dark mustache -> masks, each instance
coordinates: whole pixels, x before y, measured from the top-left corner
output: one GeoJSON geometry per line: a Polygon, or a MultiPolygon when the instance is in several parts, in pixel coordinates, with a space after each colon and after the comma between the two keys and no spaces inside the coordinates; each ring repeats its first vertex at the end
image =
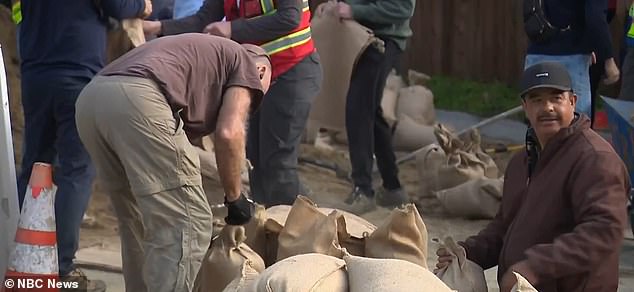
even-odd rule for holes
{"type": "Polygon", "coordinates": [[[538,116],[538,120],[547,119],[559,119],[559,115],[551,113],[544,113],[539,115],[538,116]]]}

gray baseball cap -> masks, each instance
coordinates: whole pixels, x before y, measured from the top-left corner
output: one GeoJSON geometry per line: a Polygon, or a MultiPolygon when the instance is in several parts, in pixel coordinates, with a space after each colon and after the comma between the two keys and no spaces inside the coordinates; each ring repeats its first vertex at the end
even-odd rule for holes
{"type": "Polygon", "coordinates": [[[570,75],[565,66],[557,62],[542,62],[529,67],[523,73],[520,85],[520,97],[524,97],[531,90],[539,88],[551,88],[564,91],[572,91],[572,83],[570,75]]]}

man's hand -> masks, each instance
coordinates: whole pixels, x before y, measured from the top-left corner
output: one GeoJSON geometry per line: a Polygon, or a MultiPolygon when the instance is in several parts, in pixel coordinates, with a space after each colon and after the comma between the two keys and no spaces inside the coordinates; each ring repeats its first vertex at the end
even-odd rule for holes
{"type": "Polygon", "coordinates": [[[251,200],[247,198],[241,193],[238,199],[231,201],[226,196],[225,201],[225,205],[228,211],[228,214],[225,218],[225,222],[229,225],[243,225],[249,222],[255,210],[255,204],[251,200]]]}
{"type": "Polygon", "coordinates": [[[335,11],[336,11],[336,15],[340,17],[342,19],[353,19],[353,14],[352,9],[350,5],[344,2],[338,2],[335,11]]]}
{"type": "Polygon", "coordinates": [[[517,278],[513,272],[513,268],[506,270],[506,272],[503,276],[501,281],[500,282],[500,292],[510,292],[517,282],[517,278]]]}
{"type": "Polygon", "coordinates": [[[143,30],[145,35],[148,36],[155,36],[161,33],[162,26],[160,21],[145,21],[144,19],[143,24],[143,30]]]}
{"type": "Polygon", "coordinates": [[[441,270],[449,266],[452,262],[454,258],[454,256],[450,254],[446,247],[439,247],[436,253],[438,257],[438,261],[436,265],[436,270],[435,268],[434,273],[436,273],[441,270]]]}
{"type": "Polygon", "coordinates": [[[611,59],[606,60],[604,65],[605,67],[605,76],[603,80],[603,84],[610,85],[615,83],[619,80],[620,74],[620,72],[614,60],[614,58],[609,58],[611,59]]]}
{"type": "Polygon", "coordinates": [[[145,7],[143,13],[139,17],[143,19],[147,17],[152,13],[152,9],[153,9],[151,0],[145,0],[145,7]]]}
{"type": "Polygon", "coordinates": [[[218,36],[227,38],[231,38],[231,22],[227,21],[222,21],[218,22],[214,22],[206,26],[203,31],[205,33],[218,36]]]}

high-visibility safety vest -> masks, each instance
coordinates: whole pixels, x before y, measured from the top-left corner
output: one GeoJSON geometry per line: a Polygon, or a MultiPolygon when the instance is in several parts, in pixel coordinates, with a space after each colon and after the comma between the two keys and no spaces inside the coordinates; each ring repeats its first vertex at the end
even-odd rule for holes
{"type": "Polygon", "coordinates": [[[12,4],[12,20],[13,20],[15,24],[19,24],[22,21],[21,4],[20,0],[18,0],[12,4]]]}
{"type": "MultiPolygon", "coordinates": [[[[303,7],[300,24],[294,29],[287,34],[274,40],[268,41],[263,43],[259,42],[248,42],[262,47],[270,55],[272,66],[272,78],[275,78],[287,71],[306,57],[315,51],[310,28],[310,20],[311,16],[308,4],[308,0],[302,0],[303,7]]],[[[240,18],[252,18],[269,15],[276,12],[274,0],[225,0],[224,7],[226,19],[229,21],[240,18]]]]}
{"type": "Polygon", "coordinates": [[[629,12],[629,16],[628,21],[629,19],[630,23],[629,29],[627,35],[627,44],[630,46],[634,46],[634,5],[633,3],[630,7],[629,12]]]}

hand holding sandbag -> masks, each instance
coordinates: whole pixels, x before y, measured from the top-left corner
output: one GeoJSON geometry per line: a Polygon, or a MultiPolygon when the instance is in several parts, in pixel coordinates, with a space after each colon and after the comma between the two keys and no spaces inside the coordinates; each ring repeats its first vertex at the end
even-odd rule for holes
{"type": "Polygon", "coordinates": [[[451,257],[449,264],[434,272],[437,277],[443,281],[446,285],[455,290],[462,292],[487,292],[488,288],[486,282],[484,271],[479,265],[467,259],[465,249],[457,244],[451,237],[447,237],[441,247],[444,251],[440,252],[444,258],[451,257]]]}
{"type": "Polygon", "coordinates": [[[225,218],[225,222],[230,225],[243,225],[249,222],[252,217],[255,210],[255,205],[253,201],[249,199],[242,193],[236,201],[228,202],[225,197],[225,205],[228,211],[228,214],[225,218]]]}

